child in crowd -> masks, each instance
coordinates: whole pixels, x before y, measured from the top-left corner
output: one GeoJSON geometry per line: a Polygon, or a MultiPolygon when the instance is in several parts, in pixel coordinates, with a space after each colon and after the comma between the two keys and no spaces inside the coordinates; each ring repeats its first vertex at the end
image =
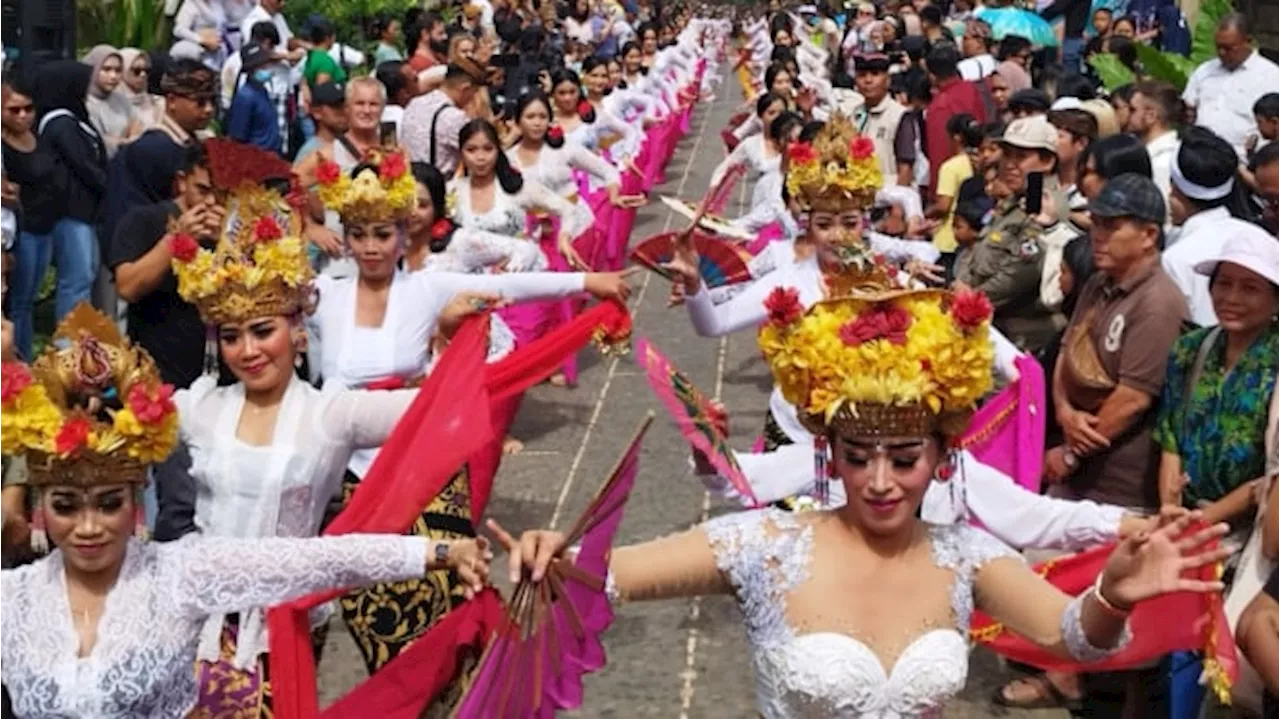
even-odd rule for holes
{"type": "Polygon", "coordinates": [[[1253,106],[1253,112],[1257,128],[1255,134],[1250,134],[1246,142],[1248,153],[1252,155],[1267,144],[1276,141],[1280,125],[1280,93],[1272,92],[1261,96],[1253,106]]]}

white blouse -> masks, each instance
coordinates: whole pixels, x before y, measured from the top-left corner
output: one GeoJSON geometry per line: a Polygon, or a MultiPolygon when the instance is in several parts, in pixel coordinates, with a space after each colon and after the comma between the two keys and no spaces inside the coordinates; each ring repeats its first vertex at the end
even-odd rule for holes
{"type": "Polygon", "coordinates": [[[169,719],[187,716],[199,696],[194,670],[198,639],[207,618],[253,606],[269,606],[327,589],[406,580],[423,575],[429,539],[407,536],[353,535],[331,538],[242,540],[189,536],[173,543],[129,543],[119,577],[106,598],[91,654],[79,658],[80,639],[68,600],[61,552],[57,551],[32,564],[0,573],[3,682],[11,694],[15,714],[29,719],[83,717],[98,719],[169,719]]]}
{"type": "Polygon", "coordinates": [[[595,219],[589,206],[579,196],[579,188],[572,170],[580,170],[607,187],[621,184],[620,172],[595,153],[566,137],[563,145],[559,148],[553,148],[544,143],[534,163],[527,165],[522,163],[516,146],[506,151],[510,161],[526,179],[539,183],[572,205],[574,226],[591,226],[595,219]]]}
{"type": "Polygon", "coordinates": [[[453,218],[458,225],[512,237],[526,237],[527,215],[531,212],[546,212],[561,219],[561,231],[574,239],[590,227],[590,220],[583,224],[582,216],[574,212],[573,205],[538,182],[525,181],[519,192],[512,194],[505,192],[500,185],[495,185],[493,205],[488,211],[481,213],[473,211],[471,207],[471,190],[469,177],[463,176],[450,180],[449,189],[454,201],[453,218]]]}
{"type": "MultiPolygon", "coordinates": [[[[272,444],[261,446],[245,444],[236,435],[245,402],[243,383],[218,388],[213,377],[205,376],[174,395],[181,419],[181,435],[191,454],[191,475],[196,482],[195,525],[203,536],[244,538],[307,537],[316,535],[329,500],[339,492],[344,471],[355,449],[380,447],[418,392],[414,389],[391,391],[321,391],[294,376],[287,388],[279,408],[272,444]]],[[[249,667],[266,648],[262,609],[239,606],[241,623],[235,662],[238,667],[249,667]]],[[[223,616],[213,616],[205,624],[200,637],[199,659],[217,659],[223,616]]],[[[327,618],[327,608],[312,614],[316,622],[327,618]]]]}
{"type": "MultiPolygon", "coordinates": [[[[326,389],[359,387],[376,380],[394,376],[409,378],[425,375],[432,359],[431,342],[435,335],[439,314],[453,297],[462,292],[492,292],[514,301],[567,297],[583,290],[584,275],[577,273],[537,273],[463,274],[425,271],[414,273],[398,272],[393,280],[382,325],[378,327],[361,327],[356,324],[357,278],[316,278],[321,299],[314,314],[308,321],[308,330],[321,346],[321,370],[326,389]]],[[[373,448],[354,452],[347,467],[362,478],[378,453],[373,448]]]]}

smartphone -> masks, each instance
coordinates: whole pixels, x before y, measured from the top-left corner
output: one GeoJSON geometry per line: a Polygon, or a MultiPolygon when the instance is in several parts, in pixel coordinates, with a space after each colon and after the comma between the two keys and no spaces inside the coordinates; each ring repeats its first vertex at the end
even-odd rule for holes
{"type": "Polygon", "coordinates": [[[1044,189],[1044,176],[1042,172],[1030,172],[1027,176],[1025,199],[1025,206],[1027,214],[1033,216],[1040,214],[1042,207],[1042,201],[1044,189]]]}
{"type": "Polygon", "coordinates": [[[380,143],[385,147],[393,147],[397,145],[397,127],[395,122],[380,122],[380,143]]]}

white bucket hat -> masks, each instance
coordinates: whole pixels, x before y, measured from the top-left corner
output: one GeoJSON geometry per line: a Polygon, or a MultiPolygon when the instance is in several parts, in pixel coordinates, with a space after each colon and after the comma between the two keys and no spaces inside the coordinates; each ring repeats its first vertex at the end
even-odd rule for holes
{"type": "Polygon", "coordinates": [[[1252,223],[1237,222],[1230,224],[1230,235],[1223,244],[1221,252],[1215,257],[1196,263],[1193,268],[1198,274],[1211,276],[1220,262],[1229,262],[1245,268],[1257,274],[1275,285],[1280,286],[1280,242],[1266,231],[1252,223]]]}

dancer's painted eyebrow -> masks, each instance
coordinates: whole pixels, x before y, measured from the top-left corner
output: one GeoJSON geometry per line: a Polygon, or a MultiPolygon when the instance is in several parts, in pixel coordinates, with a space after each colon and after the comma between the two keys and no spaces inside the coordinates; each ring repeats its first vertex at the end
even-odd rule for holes
{"type": "Polygon", "coordinates": [[[843,442],[847,445],[853,448],[866,449],[883,449],[888,451],[919,448],[923,447],[928,440],[910,440],[899,442],[887,443],[875,441],[848,440],[846,438],[843,442]]]}

